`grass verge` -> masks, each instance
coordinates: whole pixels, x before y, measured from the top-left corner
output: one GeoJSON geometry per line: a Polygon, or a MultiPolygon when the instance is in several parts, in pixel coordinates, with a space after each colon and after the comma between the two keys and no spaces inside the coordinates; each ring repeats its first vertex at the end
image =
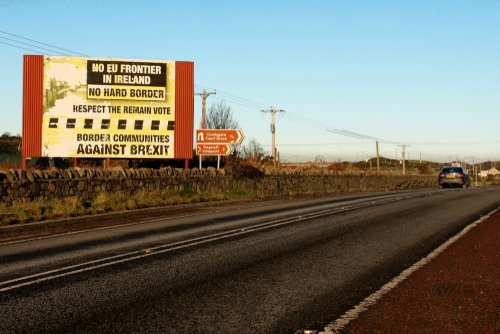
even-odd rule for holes
{"type": "Polygon", "coordinates": [[[221,193],[213,193],[196,191],[192,189],[185,189],[181,191],[155,191],[149,192],[141,191],[131,195],[103,193],[98,194],[94,199],[88,200],[82,200],[76,197],[71,197],[62,199],[38,200],[29,202],[17,203],[10,205],[0,204],[0,226],[20,224],[55,219],[62,219],[86,215],[156,207],[214,201],[245,199],[249,199],[253,197],[249,194],[240,190],[234,189],[221,193]]]}

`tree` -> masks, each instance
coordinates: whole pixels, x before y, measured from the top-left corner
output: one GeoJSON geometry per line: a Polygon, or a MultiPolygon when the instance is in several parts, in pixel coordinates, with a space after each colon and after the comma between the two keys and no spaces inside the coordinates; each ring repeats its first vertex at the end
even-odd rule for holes
{"type": "Polygon", "coordinates": [[[226,105],[225,101],[221,101],[217,104],[213,102],[209,109],[206,120],[208,129],[235,129],[239,127],[238,122],[235,120],[233,118],[231,107],[232,106],[226,105]]]}
{"type": "Polygon", "coordinates": [[[14,136],[13,136],[8,132],[4,132],[0,137],[0,153],[17,154],[19,153],[20,149],[21,139],[20,135],[14,136]]]}
{"type": "Polygon", "coordinates": [[[252,160],[253,161],[258,162],[262,160],[264,156],[264,150],[261,144],[257,142],[257,140],[253,138],[248,142],[248,144],[244,146],[243,147],[241,153],[243,158],[248,160],[252,160]]]}

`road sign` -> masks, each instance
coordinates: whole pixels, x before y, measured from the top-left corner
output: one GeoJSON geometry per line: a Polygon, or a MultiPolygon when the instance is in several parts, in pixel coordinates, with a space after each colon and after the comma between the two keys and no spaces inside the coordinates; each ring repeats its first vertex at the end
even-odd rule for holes
{"type": "Polygon", "coordinates": [[[203,144],[207,143],[213,144],[217,143],[224,144],[237,144],[241,143],[244,137],[243,132],[239,129],[201,129],[197,131],[197,144],[203,144]]]}
{"type": "Polygon", "coordinates": [[[231,154],[232,150],[232,146],[229,144],[201,144],[197,143],[196,149],[197,155],[227,155],[231,154]]]}

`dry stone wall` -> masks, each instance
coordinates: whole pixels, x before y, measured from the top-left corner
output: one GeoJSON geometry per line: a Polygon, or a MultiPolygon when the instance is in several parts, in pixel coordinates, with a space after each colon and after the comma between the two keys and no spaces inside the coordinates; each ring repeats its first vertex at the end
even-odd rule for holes
{"type": "Polygon", "coordinates": [[[107,170],[80,168],[37,170],[28,171],[16,170],[0,171],[0,200],[6,204],[36,200],[60,198],[75,196],[85,200],[90,199],[103,192],[132,194],[139,191],[176,190],[191,189],[195,191],[222,192],[229,190],[240,190],[261,198],[281,197],[376,191],[385,191],[420,188],[436,186],[435,177],[429,176],[350,175],[325,172],[306,172],[300,171],[288,172],[280,171],[267,173],[263,176],[250,178],[227,175],[224,169],[218,170],[210,168],[200,170],[196,168],[188,170],[171,168],[153,169],[125,169],[118,167],[107,170]]]}

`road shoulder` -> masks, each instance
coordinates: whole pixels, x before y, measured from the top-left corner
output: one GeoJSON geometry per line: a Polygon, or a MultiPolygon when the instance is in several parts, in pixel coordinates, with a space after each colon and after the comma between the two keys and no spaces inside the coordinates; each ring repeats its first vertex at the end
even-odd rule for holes
{"type": "Polygon", "coordinates": [[[338,321],[328,327],[325,333],[491,333],[500,333],[500,321],[499,317],[500,305],[500,257],[499,253],[500,227],[500,211],[497,211],[487,219],[476,224],[442,252],[387,293],[353,320],[341,326],[335,325],[338,321]]]}

